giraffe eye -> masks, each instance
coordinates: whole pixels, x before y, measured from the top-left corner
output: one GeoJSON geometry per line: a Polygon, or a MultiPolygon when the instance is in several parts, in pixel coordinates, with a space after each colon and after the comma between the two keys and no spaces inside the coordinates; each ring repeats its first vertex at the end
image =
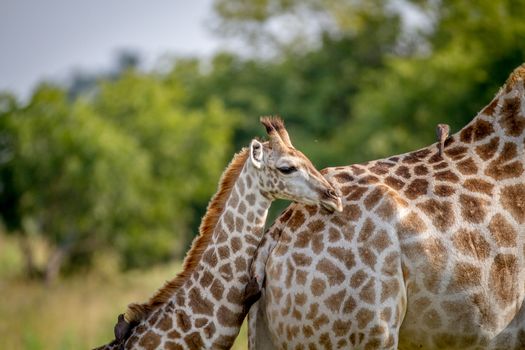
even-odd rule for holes
{"type": "Polygon", "coordinates": [[[283,167],[279,167],[277,168],[281,173],[286,174],[290,174],[298,170],[297,169],[295,166],[285,166],[283,167]]]}

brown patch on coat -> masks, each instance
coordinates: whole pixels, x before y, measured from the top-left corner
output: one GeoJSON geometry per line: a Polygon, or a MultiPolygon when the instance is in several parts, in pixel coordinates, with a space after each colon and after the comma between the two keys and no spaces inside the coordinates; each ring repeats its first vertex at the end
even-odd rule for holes
{"type": "Polygon", "coordinates": [[[500,125],[505,131],[507,135],[516,137],[522,134],[525,127],[525,118],[520,115],[521,101],[519,97],[515,97],[511,98],[505,98],[503,106],[500,112],[500,117],[499,121],[500,125]]]}
{"type": "Polygon", "coordinates": [[[447,289],[452,292],[456,292],[463,291],[469,288],[479,286],[481,283],[481,270],[479,267],[472,264],[463,262],[460,262],[455,265],[453,277],[447,289]]]}
{"type": "Polygon", "coordinates": [[[354,185],[350,186],[345,186],[341,188],[341,191],[344,196],[346,196],[347,199],[351,201],[355,201],[359,200],[368,189],[367,187],[357,186],[358,185],[354,185]]]}
{"type": "Polygon", "coordinates": [[[342,290],[338,292],[331,295],[325,299],[324,303],[327,307],[330,310],[335,313],[339,312],[340,309],[342,305],[342,303],[346,294],[346,290],[342,290]]]}
{"type": "Polygon", "coordinates": [[[387,280],[383,280],[381,283],[381,294],[380,299],[381,303],[384,303],[387,299],[391,298],[395,298],[399,293],[400,289],[400,285],[398,280],[395,278],[391,278],[387,280]]]}
{"type": "Polygon", "coordinates": [[[377,163],[370,167],[369,166],[369,170],[373,173],[377,175],[383,175],[389,172],[390,165],[389,167],[388,164],[388,163],[377,162],[377,163]]]}
{"type": "Polygon", "coordinates": [[[375,292],[375,279],[370,278],[368,282],[364,285],[359,294],[360,301],[363,301],[370,304],[375,304],[376,293],[375,292]]]}
{"type": "Polygon", "coordinates": [[[405,191],[405,194],[407,198],[412,200],[417,198],[422,195],[425,195],[427,191],[428,185],[428,181],[424,179],[415,179],[415,180],[411,182],[405,191]]]}
{"type": "Polygon", "coordinates": [[[184,348],[180,345],[170,341],[167,341],[164,346],[166,350],[184,350],[184,348]]]}
{"type": "Polygon", "coordinates": [[[191,350],[192,349],[204,349],[204,343],[201,336],[198,332],[192,332],[184,337],[184,340],[191,350]]]}
{"type": "Polygon", "coordinates": [[[457,164],[457,168],[461,173],[465,175],[469,175],[476,174],[478,170],[478,168],[472,158],[468,158],[468,159],[462,161],[458,163],[457,164]]]}
{"type": "Polygon", "coordinates": [[[244,317],[241,313],[237,313],[232,311],[225,306],[223,305],[218,308],[216,316],[217,316],[217,320],[223,325],[227,327],[235,327],[240,326],[244,317]]]}
{"type": "Polygon", "coordinates": [[[358,182],[359,184],[364,185],[371,185],[379,182],[379,178],[375,176],[371,175],[369,175],[362,177],[358,182]]]}
{"type": "Polygon", "coordinates": [[[502,247],[515,247],[516,243],[517,233],[513,226],[505,219],[503,215],[498,213],[494,215],[489,224],[489,229],[497,244],[502,247]]]}
{"type": "Polygon", "coordinates": [[[373,221],[369,218],[367,218],[363,224],[358,236],[358,242],[362,243],[366,241],[370,238],[373,233],[375,229],[375,225],[373,221]]]}
{"type": "Polygon", "coordinates": [[[338,183],[345,183],[354,181],[355,177],[346,172],[341,172],[336,174],[335,173],[334,177],[338,183]]]}
{"type": "Polygon", "coordinates": [[[188,332],[192,326],[191,321],[191,320],[187,314],[182,310],[176,310],[175,315],[176,323],[179,329],[183,332],[188,332]]]}
{"type": "Polygon", "coordinates": [[[353,274],[350,280],[350,286],[355,289],[362,285],[368,276],[367,275],[363,270],[359,270],[353,274]]]}
{"type": "Polygon", "coordinates": [[[514,178],[519,176],[524,172],[523,165],[519,159],[512,162],[509,162],[518,156],[517,147],[514,143],[507,142],[503,147],[502,151],[496,159],[490,162],[486,170],[485,169],[485,174],[490,176],[497,180],[500,180],[510,178],[514,178]]]}
{"type": "Polygon", "coordinates": [[[443,197],[447,197],[452,195],[456,192],[455,191],[454,187],[447,185],[436,185],[434,188],[434,193],[438,196],[443,197]]]}
{"type": "Polygon", "coordinates": [[[315,220],[311,222],[307,225],[309,232],[313,235],[318,233],[324,230],[325,226],[324,222],[321,220],[315,220]]]}
{"type": "Polygon", "coordinates": [[[399,223],[397,227],[398,234],[401,239],[405,238],[409,238],[420,233],[424,232],[427,228],[426,224],[423,222],[415,212],[411,212],[405,216],[399,223]]]}
{"type": "Polygon", "coordinates": [[[156,326],[157,327],[161,330],[163,331],[167,331],[171,329],[173,325],[171,316],[167,314],[164,314],[163,316],[158,322],[156,326]]]}
{"type": "Polygon", "coordinates": [[[432,222],[437,229],[443,232],[445,232],[451,227],[455,220],[453,211],[451,203],[446,201],[438,201],[434,199],[431,199],[417,205],[432,221],[432,222]]]}
{"type": "Polygon", "coordinates": [[[525,220],[525,185],[521,184],[511,185],[505,187],[501,189],[500,193],[500,197],[501,203],[505,209],[509,211],[515,220],[522,224],[525,220]]]}
{"type": "Polygon", "coordinates": [[[459,177],[454,173],[450,170],[444,170],[446,171],[441,171],[434,174],[434,178],[439,181],[441,181],[455,183],[459,181],[459,177]]]}
{"type": "Polygon", "coordinates": [[[464,254],[478,259],[483,260],[490,256],[490,245],[481,234],[480,232],[474,231],[470,231],[466,229],[461,229],[453,236],[452,240],[455,248],[464,254]]]}
{"type": "Polygon", "coordinates": [[[366,264],[368,266],[372,269],[374,269],[377,259],[376,255],[369,246],[362,246],[358,248],[359,257],[362,263],[366,264]]]}
{"type": "Polygon", "coordinates": [[[385,198],[380,205],[376,208],[375,212],[379,215],[380,218],[386,221],[389,221],[393,217],[395,210],[395,204],[393,200],[389,198],[385,198]]]}
{"type": "Polygon", "coordinates": [[[356,317],[358,324],[359,329],[363,329],[367,327],[374,317],[374,313],[368,309],[362,308],[357,312],[356,317]]]}
{"type": "Polygon", "coordinates": [[[486,194],[490,196],[492,195],[492,191],[494,187],[495,186],[491,183],[481,179],[468,179],[463,183],[463,187],[468,190],[473,192],[477,192],[486,194]]]}
{"type": "Polygon", "coordinates": [[[343,212],[340,214],[345,220],[350,221],[354,221],[358,220],[361,215],[361,210],[358,205],[351,204],[349,205],[345,205],[343,208],[343,212]]]}
{"type": "Polygon", "coordinates": [[[370,242],[372,247],[376,249],[379,253],[383,251],[392,244],[392,243],[386,231],[385,230],[381,230],[376,234],[370,242]]]}
{"type": "Polygon", "coordinates": [[[461,131],[460,135],[460,139],[462,142],[469,143],[474,141],[478,141],[483,139],[494,133],[494,129],[491,123],[482,119],[477,119],[472,125],[468,126],[461,131]]]}
{"type": "Polygon", "coordinates": [[[211,286],[210,291],[212,295],[216,300],[220,300],[222,298],[224,291],[224,287],[222,283],[219,278],[215,278],[211,286]]]}
{"type": "Polygon", "coordinates": [[[335,320],[333,324],[332,329],[336,337],[340,337],[344,336],[348,333],[350,329],[352,324],[351,320],[346,321],[340,320],[335,320]]]}
{"type": "Polygon", "coordinates": [[[409,168],[407,166],[401,165],[395,172],[395,174],[406,179],[410,179],[410,177],[411,177],[409,168]]]}
{"type": "Polygon", "coordinates": [[[488,203],[487,201],[465,194],[460,194],[459,201],[461,206],[461,210],[462,216],[465,219],[469,222],[476,223],[480,223],[484,220],[486,213],[485,207],[488,203]]]}
{"type": "Polygon", "coordinates": [[[338,241],[343,238],[340,230],[338,227],[330,227],[330,229],[328,231],[328,238],[329,242],[333,243],[338,241]]]}
{"type": "Polygon", "coordinates": [[[403,163],[412,164],[420,162],[426,158],[431,152],[430,150],[425,148],[408,154],[404,157],[402,161],[403,163]]]}
{"type": "Polygon", "coordinates": [[[491,291],[495,296],[500,306],[504,308],[511,304],[517,302],[518,290],[521,288],[518,280],[518,270],[519,272],[518,262],[516,256],[509,254],[498,254],[494,259],[494,261],[491,267],[490,278],[491,291]]]}
{"type": "Polygon", "coordinates": [[[491,103],[484,108],[481,113],[482,113],[488,116],[492,116],[494,113],[498,104],[499,100],[500,99],[496,98],[492,100],[491,103]]]}
{"type": "Polygon", "coordinates": [[[395,190],[399,190],[402,189],[405,184],[404,181],[398,179],[392,176],[389,176],[385,178],[384,183],[389,186],[395,190]]]}
{"type": "Polygon", "coordinates": [[[139,345],[147,349],[155,349],[160,345],[161,339],[160,335],[159,335],[154,332],[150,330],[146,334],[142,336],[139,342],[139,345]]]}
{"type": "Polygon", "coordinates": [[[313,278],[311,284],[311,289],[312,295],[317,296],[319,296],[323,294],[326,287],[326,286],[325,282],[321,279],[317,278],[313,278]]]}
{"type": "Polygon", "coordinates": [[[301,210],[296,210],[292,215],[289,220],[288,219],[287,225],[292,231],[296,231],[304,222],[306,218],[305,217],[301,210]]]}
{"type": "Polygon", "coordinates": [[[353,164],[355,165],[351,165],[350,168],[354,174],[354,175],[358,176],[364,173],[365,171],[365,170],[361,168],[357,165],[353,164]]]}
{"type": "Polygon", "coordinates": [[[365,206],[368,210],[371,210],[383,197],[389,191],[387,187],[380,185],[382,186],[378,186],[365,198],[364,202],[365,206]]]}
{"type": "Polygon", "coordinates": [[[441,170],[445,169],[449,167],[449,163],[444,161],[439,163],[438,163],[434,165],[433,164],[433,169],[437,171],[437,170],[441,170]]]}
{"type": "Polygon", "coordinates": [[[492,158],[494,156],[498,149],[499,143],[499,137],[495,137],[490,140],[490,141],[486,143],[476,147],[475,150],[479,157],[485,161],[492,158]]]}
{"type": "Polygon", "coordinates": [[[449,159],[456,160],[456,161],[461,159],[467,154],[468,148],[464,146],[455,146],[457,147],[450,148],[445,150],[445,153],[449,159]]]}
{"type": "Polygon", "coordinates": [[[423,164],[417,165],[414,169],[415,174],[420,176],[427,175],[429,171],[427,167],[423,164]]]}
{"type": "Polygon", "coordinates": [[[311,264],[312,260],[312,258],[302,253],[293,253],[292,256],[292,258],[296,266],[308,266],[311,264]]]}
{"type": "Polygon", "coordinates": [[[327,250],[328,253],[335,258],[344,264],[347,269],[350,270],[355,266],[355,259],[354,254],[351,249],[347,249],[340,247],[329,247],[327,250]]]}
{"type": "Polygon", "coordinates": [[[322,314],[313,321],[313,326],[317,331],[323,326],[329,323],[330,322],[327,316],[323,314],[322,314]]]}
{"type": "Polygon", "coordinates": [[[316,267],[317,271],[321,272],[326,275],[329,285],[332,286],[341,284],[344,280],[345,276],[341,269],[334,264],[334,263],[327,259],[323,257],[319,262],[316,267]]]}

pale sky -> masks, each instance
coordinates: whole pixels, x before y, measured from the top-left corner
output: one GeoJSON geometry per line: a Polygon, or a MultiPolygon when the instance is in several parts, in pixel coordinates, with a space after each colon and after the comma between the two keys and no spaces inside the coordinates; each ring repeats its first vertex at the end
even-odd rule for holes
{"type": "Polygon", "coordinates": [[[151,62],[165,53],[187,55],[194,54],[203,56],[211,54],[221,45],[221,41],[208,30],[205,23],[212,18],[212,0],[11,0],[0,0],[0,90],[8,90],[23,98],[28,96],[36,83],[44,79],[60,80],[76,69],[91,71],[110,67],[119,49],[133,49],[144,55],[145,60],[151,62]]]}

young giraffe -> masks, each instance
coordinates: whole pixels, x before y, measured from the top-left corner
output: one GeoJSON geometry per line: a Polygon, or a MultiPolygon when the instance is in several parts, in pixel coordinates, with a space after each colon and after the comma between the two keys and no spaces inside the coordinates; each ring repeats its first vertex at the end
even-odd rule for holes
{"type": "Polygon", "coordinates": [[[442,157],[437,144],[406,154],[358,165],[330,168],[321,172],[343,193],[343,213],[328,214],[312,206],[292,204],[270,229],[257,252],[254,275],[261,279],[266,274],[265,286],[261,298],[250,312],[250,348],[263,349],[506,349],[525,349],[525,150],[525,64],[516,69],[496,96],[466,127],[446,139],[442,157]]]}
{"type": "MultiPolygon", "coordinates": [[[[262,143],[253,139],[249,150],[245,149],[236,155],[222,176],[218,192],[211,201],[200,228],[200,234],[195,240],[184,262],[183,272],[157,292],[147,304],[133,305],[127,310],[126,319],[129,323],[139,322],[123,342],[115,341],[98,349],[228,349],[232,345],[250,305],[246,299],[245,290],[250,280],[249,267],[262,237],[267,212],[273,199],[280,198],[315,205],[319,204],[329,210],[341,210],[341,200],[330,185],[303,154],[292,146],[283,122],[277,118],[262,118],[261,122],[266,127],[270,142],[262,143]]],[[[118,322],[117,329],[124,323],[118,322]]]]}

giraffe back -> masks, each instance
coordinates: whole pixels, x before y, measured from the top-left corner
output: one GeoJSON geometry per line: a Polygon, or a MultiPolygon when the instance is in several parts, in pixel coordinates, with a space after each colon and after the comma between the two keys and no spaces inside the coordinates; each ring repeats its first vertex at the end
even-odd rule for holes
{"type": "Polygon", "coordinates": [[[357,165],[325,169],[324,175],[337,186],[343,197],[343,212],[331,214],[314,207],[294,205],[281,215],[272,230],[280,232],[280,237],[266,264],[266,287],[261,306],[276,348],[305,348],[322,345],[328,348],[349,347],[379,349],[399,348],[408,349],[431,348],[463,349],[476,348],[519,349],[525,347],[525,316],[523,311],[525,267],[525,157],[524,152],[525,132],[525,66],[515,71],[493,101],[464,128],[444,141],[442,155],[438,144],[405,154],[357,165]]]}

